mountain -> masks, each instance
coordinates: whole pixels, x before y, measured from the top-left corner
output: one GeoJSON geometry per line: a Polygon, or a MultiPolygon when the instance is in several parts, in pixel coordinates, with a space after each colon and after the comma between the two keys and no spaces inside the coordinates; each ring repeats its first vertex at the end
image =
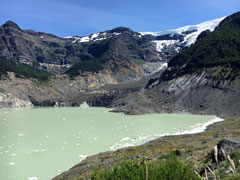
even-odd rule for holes
{"type": "MultiPolygon", "coordinates": [[[[32,30],[22,30],[18,25],[11,21],[9,21],[0,27],[0,55],[13,59],[16,61],[30,65],[38,65],[38,68],[47,70],[49,72],[56,74],[60,74],[65,72],[74,64],[83,61],[94,61],[99,58],[104,59],[103,63],[108,64],[109,60],[113,60],[115,62],[126,60],[133,64],[142,61],[142,65],[146,62],[166,62],[178,52],[188,46],[194,43],[199,33],[207,29],[212,31],[222,19],[222,18],[216,20],[210,21],[194,26],[187,26],[175,30],[163,31],[155,33],[137,33],[128,28],[121,27],[106,31],[95,33],[85,37],[75,36],[70,36],[62,38],[49,34],[40,32],[36,32],[32,30]]],[[[153,70],[156,71],[163,65],[160,63],[154,65],[158,66],[153,70]]]]}
{"type": "Polygon", "coordinates": [[[240,110],[240,75],[239,71],[240,63],[240,11],[224,19],[216,28],[213,32],[206,31],[199,35],[197,42],[189,48],[182,51],[169,61],[168,67],[160,77],[150,80],[147,85],[144,91],[126,97],[115,102],[115,106],[120,106],[117,111],[123,111],[127,113],[133,114],[155,112],[187,112],[201,114],[211,114],[226,117],[240,115],[239,108],[240,110]]]}
{"type": "Polygon", "coordinates": [[[105,62],[114,61],[114,66],[118,66],[120,61],[122,62],[134,64],[136,62],[154,62],[159,61],[158,53],[153,47],[148,45],[147,42],[143,42],[139,36],[139,33],[133,31],[128,28],[121,27],[101,33],[94,34],[89,37],[91,40],[87,41],[86,38],[75,37],[69,38],[63,38],[48,34],[31,30],[21,30],[18,25],[8,20],[0,29],[0,55],[5,56],[21,63],[24,63],[33,66],[33,64],[38,65],[38,68],[43,69],[54,74],[60,74],[65,72],[74,64],[83,61],[87,61],[91,60],[94,61],[99,58],[105,59],[105,62]]]}
{"type": "Polygon", "coordinates": [[[51,74],[43,70],[40,70],[32,67],[26,64],[21,64],[14,61],[3,56],[0,56],[0,77],[8,75],[10,73],[14,73],[17,77],[22,78],[22,77],[27,78],[33,78],[37,79],[41,81],[47,80],[51,75],[51,74]]]}
{"type": "Polygon", "coordinates": [[[197,25],[192,25],[186,26],[176,29],[164,31],[154,32],[141,32],[141,35],[151,35],[155,37],[156,37],[154,43],[156,43],[157,50],[161,52],[163,51],[168,47],[174,46],[177,48],[174,50],[179,51],[179,50],[181,46],[186,47],[188,47],[194,44],[201,32],[208,30],[213,31],[215,28],[225,17],[221,18],[204,22],[197,25]]]}
{"type": "MultiPolygon", "coordinates": [[[[135,32],[128,28],[120,27],[107,31],[95,33],[85,37],[76,36],[66,37],[58,37],[54,35],[41,32],[36,32],[32,30],[22,30],[16,23],[9,21],[0,27],[0,55],[6,60],[15,61],[16,65],[9,63],[13,66],[9,70],[4,69],[4,75],[3,80],[0,85],[0,92],[8,93],[13,98],[27,101],[27,104],[32,103],[35,105],[53,105],[56,103],[64,105],[78,105],[85,100],[92,105],[99,105],[103,106],[110,105],[113,99],[120,98],[130,92],[134,92],[141,89],[150,78],[150,76],[156,77],[167,65],[168,61],[180,51],[188,47],[189,43],[185,40],[191,37],[191,42],[196,42],[196,35],[206,29],[213,30],[217,25],[221,19],[220,19],[194,26],[181,28],[174,31],[173,30],[160,33],[141,33],[135,32]],[[16,70],[17,65],[23,67],[24,64],[34,69],[45,70],[40,73],[33,73],[28,67],[27,74],[16,70]],[[45,82],[36,83],[34,78],[35,78],[49,80],[45,82]],[[161,42],[161,50],[156,44],[156,42],[161,42]],[[54,76],[49,77],[47,72],[52,73],[54,76]],[[9,75],[8,71],[12,71],[14,74],[9,75]],[[38,76],[42,73],[44,76],[38,76]]],[[[8,106],[12,104],[7,101],[8,106]]]]}

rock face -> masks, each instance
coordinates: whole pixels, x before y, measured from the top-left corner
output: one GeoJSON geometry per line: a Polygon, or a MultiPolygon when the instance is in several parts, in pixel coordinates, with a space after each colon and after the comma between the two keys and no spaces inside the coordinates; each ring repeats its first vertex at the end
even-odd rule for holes
{"type": "MultiPolygon", "coordinates": [[[[213,20],[199,25],[180,28],[180,29],[154,33],[137,33],[128,28],[120,27],[110,30],[93,34],[85,37],[73,36],[62,38],[49,34],[40,32],[36,32],[32,30],[22,30],[18,25],[13,22],[9,21],[0,27],[0,55],[13,59],[21,63],[25,63],[40,69],[44,69],[51,73],[58,74],[65,72],[70,67],[77,62],[84,61],[95,60],[99,58],[107,59],[107,63],[105,63],[104,68],[113,71],[117,68],[121,68],[120,64],[127,67],[129,64],[142,66],[143,64],[160,62],[165,63],[172,57],[181,50],[195,42],[198,34],[207,29],[213,30],[217,26],[221,19],[213,20]]],[[[154,65],[160,67],[162,67],[160,63],[154,65]]]]}
{"type": "Polygon", "coordinates": [[[208,79],[209,74],[203,73],[199,75],[195,74],[187,75],[172,80],[159,82],[157,81],[153,82],[148,88],[143,91],[139,92],[138,94],[130,95],[122,99],[115,101],[114,104],[118,107],[118,111],[123,111],[129,114],[137,114],[150,113],[159,112],[157,113],[166,112],[188,112],[198,114],[210,114],[225,117],[235,116],[239,115],[239,108],[240,94],[239,90],[240,86],[240,81],[236,80],[235,82],[227,81],[220,82],[212,79],[208,79]],[[122,103],[125,106],[121,106],[122,103]]]}
{"type": "Polygon", "coordinates": [[[237,152],[240,153],[240,139],[228,138],[222,140],[217,144],[218,152],[218,157],[223,158],[223,154],[221,150],[222,149],[223,149],[225,153],[229,155],[233,152],[237,152]]]}
{"type": "Polygon", "coordinates": [[[22,100],[12,96],[11,94],[0,93],[0,108],[5,107],[11,107],[15,108],[26,107],[31,107],[34,105],[28,100],[22,100]]]}
{"type": "MultiPolygon", "coordinates": [[[[29,102],[35,106],[54,106],[57,102],[58,106],[79,106],[85,101],[91,106],[111,106],[113,99],[118,99],[124,96],[129,93],[133,93],[142,89],[152,76],[144,78],[138,81],[127,83],[117,83],[118,79],[114,77],[109,73],[100,73],[96,74],[92,73],[87,74],[85,77],[80,76],[73,79],[69,79],[68,75],[56,75],[55,77],[51,77],[48,81],[44,82],[40,82],[34,79],[29,79],[19,78],[14,75],[14,73],[8,73],[8,77],[4,79],[0,80],[0,92],[4,94],[4,98],[8,93],[13,98],[21,100],[25,102],[29,102]],[[111,85],[107,83],[112,82],[111,85]]],[[[1,100],[1,107],[15,107],[14,103],[10,103],[10,104],[5,101],[1,100]]],[[[153,76],[157,77],[162,72],[158,72],[153,76]]]]}
{"type": "MultiPolygon", "coordinates": [[[[122,62],[128,62],[133,64],[138,60],[143,62],[155,62],[161,60],[158,53],[152,45],[147,42],[143,42],[139,33],[133,31],[127,28],[117,28],[110,31],[94,34],[88,37],[90,41],[84,40],[80,40],[86,38],[75,37],[61,38],[53,35],[40,32],[36,32],[31,30],[22,30],[13,22],[9,21],[0,27],[0,55],[13,59],[21,63],[25,63],[38,68],[44,69],[55,74],[59,74],[64,72],[75,63],[83,61],[93,60],[97,58],[102,58],[112,60],[110,63],[106,63],[105,69],[108,66],[116,66],[122,62]]],[[[114,71],[114,68],[110,69],[114,71]]]]}
{"type": "Polygon", "coordinates": [[[187,112],[201,114],[210,114],[227,117],[240,115],[240,97],[240,87],[239,60],[240,54],[238,50],[240,41],[240,28],[239,24],[240,20],[240,13],[235,13],[222,21],[215,31],[203,33],[195,44],[189,48],[181,52],[169,61],[168,67],[159,78],[151,79],[144,90],[135,95],[131,95],[115,102],[115,106],[119,107],[117,111],[123,111],[126,113],[133,114],[159,112],[187,112]],[[120,105],[124,103],[124,107],[120,105]]]}
{"type": "MultiPolygon", "coordinates": [[[[12,81],[2,81],[1,88],[10,93],[15,97],[27,101],[31,101],[35,105],[52,105],[57,101],[61,101],[63,105],[72,105],[72,101],[76,96],[81,97],[76,103],[79,104],[83,100],[87,101],[88,99],[82,97],[82,94],[87,92],[92,93],[92,91],[97,92],[96,100],[92,99],[88,103],[95,105],[110,105],[110,100],[112,101],[116,95],[119,96],[119,89],[113,88],[114,92],[98,89],[105,86],[121,84],[125,87],[129,83],[134,83],[167,67],[168,60],[190,44],[185,39],[190,39],[193,44],[196,40],[195,34],[209,28],[211,30],[218,24],[220,20],[216,20],[201,28],[188,28],[184,27],[181,31],[177,30],[163,33],[141,33],[135,32],[128,28],[121,27],[106,31],[97,33],[84,37],[74,36],[62,38],[49,34],[41,32],[36,32],[32,30],[22,30],[18,25],[13,22],[9,21],[0,27],[0,55],[31,66],[35,68],[42,69],[55,74],[60,74],[66,72],[70,73],[75,64],[82,63],[77,71],[77,76],[69,78],[65,75],[57,75],[51,79],[49,83],[44,83],[40,85],[33,82],[8,77],[12,81]],[[94,68],[99,63],[100,68],[95,71],[88,67],[94,68]],[[86,70],[80,70],[85,63],[88,63],[86,70]],[[20,80],[29,88],[19,84],[20,80]],[[22,96],[18,97],[19,92],[22,96]]],[[[139,85],[137,87],[132,89],[139,89],[139,85]]],[[[142,83],[142,87],[146,86],[142,83]]]]}

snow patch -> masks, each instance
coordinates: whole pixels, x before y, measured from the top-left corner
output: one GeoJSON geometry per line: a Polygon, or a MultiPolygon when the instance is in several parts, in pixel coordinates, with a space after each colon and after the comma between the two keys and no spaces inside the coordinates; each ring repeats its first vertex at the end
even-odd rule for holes
{"type": "Polygon", "coordinates": [[[188,31],[201,31],[209,29],[211,31],[213,31],[215,28],[225,17],[224,17],[208,21],[195,25],[190,25],[182,27],[177,29],[161,31],[157,32],[140,32],[141,35],[145,35],[149,34],[155,36],[159,36],[171,34],[169,35],[180,34],[181,34],[188,31]]]}
{"type": "MultiPolygon", "coordinates": [[[[186,46],[189,46],[195,42],[199,34],[204,31],[208,29],[212,32],[215,28],[225,17],[223,17],[221,18],[209,21],[204,22],[196,25],[192,25],[186,26],[176,29],[163,31],[155,32],[140,32],[141,35],[145,35],[149,34],[155,36],[172,35],[170,36],[177,35],[183,35],[184,37],[184,41],[180,43],[186,44],[186,46]],[[189,34],[185,33],[187,32],[191,32],[189,34]]],[[[173,40],[169,40],[168,44],[169,43],[173,43],[173,40]]],[[[159,45],[159,49],[161,49],[161,47],[163,46],[159,45]]],[[[158,44],[159,44],[162,42],[160,41],[158,44]]]]}
{"type": "Polygon", "coordinates": [[[92,34],[89,36],[80,37],[78,36],[67,36],[63,38],[66,39],[73,39],[72,42],[72,43],[76,43],[78,42],[80,43],[85,42],[89,42],[93,41],[93,42],[97,41],[101,41],[106,39],[111,38],[111,37],[120,35],[122,33],[113,32],[115,33],[99,32],[97,33],[92,34]]]}
{"type": "MultiPolygon", "coordinates": [[[[169,46],[173,45],[180,42],[178,41],[180,40],[156,40],[151,42],[155,43],[156,50],[160,52],[162,52],[163,48],[167,48],[169,46]]],[[[178,48],[175,50],[177,51],[180,49],[178,48]]]]}
{"type": "Polygon", "coordinates": [[[64,37],[64,39],[71,39],[75,37],[72,36],[68,36],[64,37]]]}

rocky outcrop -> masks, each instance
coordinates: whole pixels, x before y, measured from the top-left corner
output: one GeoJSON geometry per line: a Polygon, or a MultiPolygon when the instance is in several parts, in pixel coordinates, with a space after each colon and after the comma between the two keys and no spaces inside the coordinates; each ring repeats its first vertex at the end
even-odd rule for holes
{"type": "MultiPolygon", "coordinates": [[[[44,69],[54,74],[60,74],[64,72],[77,62],[93,60],[100,58],[111,60],[115,62],[127,62],[133,65],[137,62],[141,61],[141,66],[147,62],[155,63],[158,62],[166,62],[180,51],[195,42],[198,34],[207,29],[213,30],[222,19],[211,21],[194,26],[184,27],[174,30],[166,31],[155,33],[141,33],[135,32],[128,28],[120,27],[102,32],[95,33],[85,37],[75,36],[69,36],[64,38],[58,37],[54,35],[41,32],[36,32],[32,30],[23,30],[15,23],[11,21],[8,21],[0,27],[0,55],[13,59],[21,63],[27,64],[37,68],[44,69]]],[[[115,68],[108,68],[116,65],[108,61],[103,67],[114,72],[115,68]]]]}
{"type": "Polygon", "coordinates": [[[31,107],[34,105],[30,102],[32,101],[26,100],[22,100],[12,96],[10,93],[4,94],[6,93],[0,93],[0,108],[5,107],[14,108],[27,107],[31,107]]]}
{"type": "MultiPolygon", "coordinates": [[[[120,76],[114,76],[113,73],[105,70],[98,73],[86,73],[83,77],[81,76],[72,79],[65,75],[56,75],[55,77],[51,77],[48,81],[42,82],[35,79],[31,79],[17,78],[14,73],[8,73],[8,76],[1,80],[0,81],[0,92],[2,92],[6,95],[7,94],[11,94],[12,99],[13,98],[22,100],[26,102],[31,102],[35,106],[55,106],[56,102],[60,106],[79,106],[85,101],[91,106],[104,106],[104,107],[112,105],[113,100],[122,98],[122,97],[127,95],[127,94],[136,92],[141,90],[149,80],[152,77],[157,77],[161,71],[156,73],[152,76],[145,77],[140,80],[136,81],[136,79],[141,77],[132,76],[132,78],[128,78],[124,76],[124,71],[120,71],[117,73],[123,73],[122,77],[120,76]]],[[[8,103],[2,103],[0,107],[9,107],[8,103]]]]}
{"type": "MultiPolygon", "coordinates": [[[[0,54],[17,62],[27,64],[35,68],[43,69],[54,74],[61,74],[67,71],[68,74],[72,75],[69,71],[72,66],[80,62],[92,62],[93,69],[96,64],[100,63],[98,70],[89,70],[88,67],[83,70],[77,69],[77,74],[70,78],[65,75],[58,75],[51,78],[50,82],[37,84],[26,80],[21,80],[28,83],[29,87],[24,87],[18,84],[19,79],[10,78],[12,82],[8,82],[5,87],[1,85],[6,92],[11,92],[16,99],[19,95],[13,92],[22,92],[20,99],[33,102],[34,105],[51,105],[58,101],[65,105],[72,105],[72,98],[77,96],[81,97],[82,93],[94,91],[105,86],[120,84],[126,84],[138,81],[163,69],[167,66],[168,61],[179,51],[185,48],[184,37],[194,32],[184,31],[179,34],[164,34],[154,35],[148,34],[146,35],[135,32],[128,28],[121,27],[106,31],[93,34],[85,37],[75,36],[62,38],[50,34],[21,29],[16,23],[9,21],[0,27],[0,54]],[[161,52],[156,46],[155,41],[161,41],[161,52]],[[170,40],[178,42],[173,45],[169,44],[170,40]],[[34,93],[30,90],[29,86],[34,89],[34,93]],[[14,86],[15,82],[19,85],[14,86]]],[[[122,93],[102,93],[102,98],[97,92],[97,100],[90,99],[93,105],[103,104],[111,105],[110,100],[113,101],[115,96],[122,93]],[[102,102],[105,98],[108,102],[106,103],[102,102]]],[[[74,102],[75,105],[82,102],[74,102]]]]}
{"type": "Polygon", "coordinates": [[[213,79],[209,79],[209,74],[204,72],[201,74],[186,75],[175,79],[167,81],[152,80],[151,84],[145,90],[133,95],[129,95],[122,99],[118,100],[113,103],[119,108],[115,111],[122,111],[128,114],[138,114],[160,112],[188,112],[196,114],[210,114],[219,116],[224,117],[239,116],[240,103],[240,90],[239,92],[240,84],[240,80],[230,81],[218,81],[213,79]],[[121,106],[122,103],[125,106],[121,106]]]}
{"type": "Polygon", "coordinates": [[[228,138],[222,140],[217,144],[218,152],[218,156],[220,159],[224,159],[224,155],[222,149],[224,150],[225,154],[225,155],[229,155],[234,152],[235,153],[240,153],[240,139],[228,138]]]}
{"type": "Polygon", "coordinates": [[[212,33],[206,32],[201,35],[196,43],[189,48],[181,52],[169,61],[167,69],[158,78],[150,80],[144,90],[136,94],[125,97],[125,99],[118,100],[113,104],[119,108],[115,111],[123,111],[128,114],[138,114],[158,112],[187,112],[199,114],[210,114],[223,117],[240,116],[240,89],[240,83],[239,64],[240,55],[238,50],[240,41],[240,28],[239,24],[240,20],[240,13],[238,12],[225,19],[212,33]]]}
{"type": "MultiPolygon", "coordinates": [[[[117,62],[127,62],[134,64],[135,60],[140,60],[144,62],[161,61],[159,54],[152,45],[147,42],[143,42],[139,33],[133,31],[128,28],[116,28],[112,30],[94,34],[88,37],[89,40],[83,40],[79,37],[74,37],[62,38],[49,34],[40,32],[36,32],[32,30],[22,30],[18,25],[11,21],[9,21],[0,27],[0,55],[13,59],[21,63],[27,64],[37,68],[44,69],[54,74],[59,74],[64,72],[75,63],[83,61],[93,60],[97,58],[101,58],[111,60],[117,62]]],[[[109,70],[115,70],[115,68],[108,68],[114,63],[106,63],[105,67],[109,70]]]]}

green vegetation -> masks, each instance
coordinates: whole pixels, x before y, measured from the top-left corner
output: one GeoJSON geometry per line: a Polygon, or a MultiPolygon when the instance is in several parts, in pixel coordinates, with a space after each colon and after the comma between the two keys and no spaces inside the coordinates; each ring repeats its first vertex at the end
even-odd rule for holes
{"type": "Polygon", "coordinates": [[[239,176],[240,174],[240,153],[236,152],[232,152],[230,155],[231,159],[233,159],[234,162],[238,172],[239,172],[239,176]]]}
{"type": "Polygon", "coordinates": [[[133,64],[136,65],[141,66],[146,62],[142,59],[133,59],[133,64]]]}
{"type": "Polygon", "coordinates": [[[88,72],[98,72],[104,68],[103,65],[104,63],[108,61],[108,59],[104,58],[98,58],[94,59],[85,61],[83,61],[76,63],[70,68],[69,69],[66,73],[70,75],[72,77],[78,76],[79,75],[83,72],[87,71],[88,72]]]}
{"type": "MultiPolygon", "coordinates": [[[[180,161],[178,157],[181,159],[182,153],[180,150],[176,150],[169,153],[162,155],[158,160],[152,161],[147,161],[143,159],[140,161],[129,159],[125,159],[119,164],[112,166],[114,167],[102,169],[98,168],[93,169],[91,176],[91,180],[152,180],[199,180],[206,176],[204,173],[200,174],[196,174],[193,170],[193,164],[186,164],[180,161]]],[[[237,151],[230,154],[230,155],[233,160],[235,164],[236,169],[233,173],[228,171],[231,165],[228,160],[221,161],[219,165],[213,171],[217,179],[228,180],[236,180],[240,178],[240,167],[239,163],[240,155],[237,151]]],[[[212,161],[210,164],[204,157],[205,161],[205,165],[201,168],[197,170],[201,170],[199,171],[206,169],[207,166],[211,167],[212,161]]],[[[208,171],[208,178],[212,177],[210,171],[208,171]]]]}
{"type": "Polygon", "coordinates": [[[154,180],[200,180],[200,179],[193,171],[190,166],[183,163],[179,161],[174,153],[178,153],[180,152],[175,152],[163,157],[159,160],[158,161],[153,163],[149,163],[144,160],[143,159],[140,163],[136,160],[125,160],[119,165],[115,165],[112,170],[108,169],[102,169],[104,170],[96,169],[94,170],[91,176],[91,180],[147,180],[145,179],[154,180]]]}
{"type": "Polygon", "coordinates": [[[239,180],[240,178],[240,153],[236,152],[232,152],[230,155],[230,156],[234,163],[236,170],[235,168],[234,173],[230,172],[231,173],[227,173],[225,172],[229,171],[229,167],[231,167],[231,163],[227,160],[224,161],[220,163],[218,169],[215,170],[216,172],[217,177],[221,177],[221,179],[226,180],[239,180]]]}
{"type": "MultiPolygon", "coordinates": [[[[99,160],[101,160],[102,169],[94,169],[94,173],[92,174],[93,169],[87,169],[84,172],[80,167],[77,175],[72,178],[72,180],[78,180],[89,179],[90,176],[98,175],[99,173],[103,174],[106,169],[103,167],[108,168],[107,172],[111,173],[114,168],[112,164],[116,160],[126,157],[132,158],[136,157],[145,157],[152,160],[146,163],[148,167],[148,175],[150,180],[149,166],[153,165],[158,166],[162,162],[166,162],[172,156],[174,156],[186,166],[188,166],[190,171],[195,170],[204,180],[205,174],[204,170],[209,167],[214,171],[217,177],[217,180],[240,180],[240,167],[237,162],[239,162],[240,158],[236,157],[240,154],[233,151],[230,155],[234,162],[236,167],[236,172],[234,175],[232,172],[226,173],[229,169],[230,164],[228,160],[220,161],[218,165],[213,161],[212,157],[213,147],[221,140],[227,137],[229,138],[238,139],[240,138],[240,117],[234,117],[211,125],[209,129],[201,133],[189,135],[169,136],[163,137],[148,143],[142,146],[138,146],[129,148],[124,151],[117,151],[112,155],[104,155],[99,157],[99,160]]],[[[209,170],[207,169],[209,180],[214,178],[213,177],[209,170]]],[[[63,179],[67,176],[61,176],[57,179],[63,179]]],[[[137,164],[142,166],[141,162],[137,164]]],[[[97,163],[93,162],[92,166],[97,163]]],[[[76,169],[72,170],[76,172],[76,169]]],[[[118,167],[121,168],[120,164],[118,167]]]]}
{"type": "Polygon", "coordinates": [[[0,57],[0,79],[1,79],[3,75],[7,75],[7,72],[14,72],[16,76],[17,77],[34,78],[41,81],[46,81],[51,75],[51,74],[43,70],[39,70],[34,68],[30,66],[25,64],[21,64],[14,61],[6,58],[7,57],[1,56],[0,57]]]}
{"type": "Polygon", "coordinates": [[[190,48],[183,51],[174,57],[169,63],[169,67],[172,67],[172,71],[168,72],[168,77],[173,78],[176,76],[180,76],[189,73],[200,72],[204,69],[211,69],[212,77],[216,79],[228,79],[233,80],[240,75],[239,71],[240,63],[240,13],[237,13],[223,20],[214,32],[198,41],[192,46],[190,48]],[[217,70],[220,68],[222,70],[217,70]]]}

